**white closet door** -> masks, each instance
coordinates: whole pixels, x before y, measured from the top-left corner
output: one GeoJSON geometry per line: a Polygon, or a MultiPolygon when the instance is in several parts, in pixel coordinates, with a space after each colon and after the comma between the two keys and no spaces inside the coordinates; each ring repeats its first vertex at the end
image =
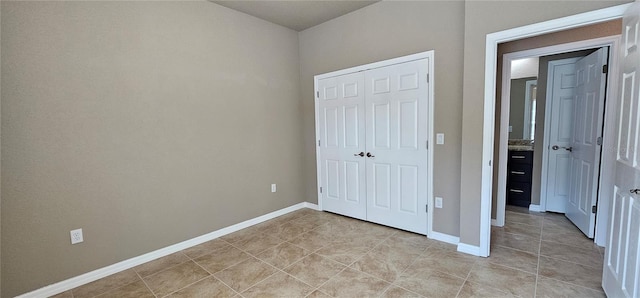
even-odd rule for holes
{"type": "Polygon", "coordinates": [[[321,196],[323,209],[329,211],[361,219],[366,219],[366,207],[365,152],[364,77],[362,73],[356,73],[324,79],[318,81],[319,100],[318,105],[318,118],[320,142],[320,166],[322,191],[321,196]]]}
{"type": "Polygon", "coordinates": [[[367,220],[374,222],[422,234],[427,233],[427,215],[426,211],[427,199],[427,115],[429,87],[427,80],[428,59],[414,61],[365,71],[366,131],[366,153],[367,209],[367,220]]]}

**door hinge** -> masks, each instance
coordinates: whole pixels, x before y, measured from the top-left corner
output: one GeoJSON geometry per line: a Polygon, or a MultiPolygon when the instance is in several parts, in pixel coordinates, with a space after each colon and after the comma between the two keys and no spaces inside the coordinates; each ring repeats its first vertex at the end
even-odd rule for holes
{"type": "Polygon", "coordinates": [[[319,98],[319,91],[316,91],[316,98],[319,98]]]}
{"type": "Polygon", "coordinates": [[[603,138],[602,137],[598,137],[597,140],[597,145],[602,145],[602,142],[603,138]]]}
{"type": "Polygon", "coordinates": [[[318,147],[322,146],[321,145],[321,141],[319,139],[318,141],[318,147]]]}
{"type": "Polygon", "coordinates": [[[603,73],[605,74],[608,73],[608,65],[603,65],[602,72],[603,73]]]}
{"type": "Polygon", "coordinates": [[[429,143],[430,142],[426,141],[426,148],[428,151],[429,147],[429,143]]]}
{"type": "Polygon", "coordinates": [[[429,83],[430,79],[430,77],[428,73],[426,76],[427,83],[429,83]]]}
{"type": "Polygon", "coordinates": [[[322,193],[322,187],[320,187],[320,193],[322,193]]]}
{"type": "Polygon", "coordinates": [[[425,213],[428,213],[428,205],[425,205],[425,213]]]}
{"type": "Polygon", "coordinates": [[[596,213],[597,211],[597,206],[592,206],[592,213],[596,213]]]}

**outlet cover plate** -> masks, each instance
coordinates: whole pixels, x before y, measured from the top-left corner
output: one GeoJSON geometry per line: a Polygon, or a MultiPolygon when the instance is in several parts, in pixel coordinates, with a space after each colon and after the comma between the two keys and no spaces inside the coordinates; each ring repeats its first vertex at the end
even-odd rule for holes
{"type": "Polygon", "coordinates": [[[275,193],[277,189],[276,184],[271,184],[271,192],[274,193],[275,193]]]}
{"type": "Polygon", "coordinates": [[[71,243],[71,244],[75,244],[83,242],[83,236],[82,229],[78,229],[70,231],[71,243]]]}

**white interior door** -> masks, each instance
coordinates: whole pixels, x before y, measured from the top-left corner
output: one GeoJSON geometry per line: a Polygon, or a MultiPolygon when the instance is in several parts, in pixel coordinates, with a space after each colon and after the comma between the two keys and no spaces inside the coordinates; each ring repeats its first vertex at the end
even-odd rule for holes
{"type": "Polygon", "coordinates": [[[548,77],[548,95],[547,102],[548,106],[546,114],[548,118],[546,125],[548,133],[546,167],[546,173],[545,210],[560,213],[565,213],[569,194],[570,152],[564,148],[571,147],[576,80],[576,62],[581,58],[570,58],[549,62],[548,77]]]}
{"type": "Polygon", "coordinates": [[[620,81],[617,122],[617,132],[614,192],[612,196],[609,220],[609,231],[603,271],[603,287],[608,297],[640,297],[640,165],[640,103],[638,91],[640,80],[640,55],[638,51],[638,39],[640,23],[640,4],[636,2],[627,12],[623,19],[623,30],[622,34],[623,42],[621,49],[620,81]]]}
{"type": "Polygon", "coordinates": [[[320,159],[321,191],[322,209],[360,219],[366,219],[366,189],[365,166],[365,131],[364,76],[361,72],[318,80],[318,122],[320,159]]]}
{"type": "Polygon", "coordinates": [[[569,186],[569,197],[565,214],[588,238],[593,238],[595,229],[595,211],[591,208],[596,206],[601,154],[601,147],[597,139],[602,136],[602,130],[606,76],[603,72],[603,67],[606,63],[608,58],[608,48],[601,48],[576,62],[576,92],[574,108],[574,127],[571,148],[571,170],[569,186]]]}
{"type": "Polygon", "coordinates": [[[366,130],[367,172],[367,217],[370,221],[422,234],[427,232],[427,138],[428,126],[427,117],[429,86],[427,81],[428,67],[428,59],[419,60],[365,71],[366,130]]]}

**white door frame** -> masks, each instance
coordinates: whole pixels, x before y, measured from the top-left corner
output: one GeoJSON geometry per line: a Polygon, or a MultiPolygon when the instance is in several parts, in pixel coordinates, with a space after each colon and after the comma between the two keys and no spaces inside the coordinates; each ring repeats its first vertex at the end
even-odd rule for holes
{"type": "Polygon", "coordinates": [[[511,41],[598,23],[620,18],[631,4],[625,4],[579,14],[520,27],[488,34],[486,38],[485,63],[484,105],[483,122],[483,135],[481,181],[480,235],[479,256],[489,256],[490,248],[491,222],[491,210],[493,171],[492,163],[494,148],[495,106],[497,48],[499,43],[511,41]]]}
{"type": "MultiPolygon", "coordinates": [[[[433,140],[434,122],[434,50],[423,52],[405,56],[372,63],[335,71],[319,75],[314,76],[314,89],[315,113],[316,147],[320,139],[319,122],[317,114],[319,104],[317,98],[319,90],[317,89],[318,81],[322,79],[383,67],[422,59],[429,59],[429,85],[430,83],[428,98],[428,120],[427,138],[429,146],[427,153],[427,173],[428,177],[427,182],[427,206],[433,206],[433,160],[434,144],[433,140]]],[[[322,185],[320,169],[321,169],[320,158],[320,152],[316,149],[317,185],[318,185],[317,194],[319,210],[323,211],[322,198],[320,191],[320,185],[322,185]]],[[[433,208],[428,208],[427,213],[427,237],[431,237],[433,233],[433,208]]]]}
{"type": "MultiPolygon", "coordinates": [[[[616,49],[620,41],[620,36],[609,36],[600,38],[556,45],[510,53],[504,54],[503,57],[501,107],[500,122],[498,171],[498,184],[496,205],[496,217],[494,225],[499,226],[504,226],[505,222],[506,191],[507,175],[508,145],[509,131],[508,133],[509,120],[510,102],[509,98],[510,93],[511,67],[512,61],[525,58],[538,57],[607,46],[611,46],[610,57],[612,61],[617,53],[616,49]]],[[[550,127],[548,127],[547,122],[551,106],[547,104],[545,111],[545,121],[544,144],[549,144],[548,137],[550,127]]],[[[541,198],[539,205],[530,205],[530,211],[542,212],[546,211],[546,200],[541,198]]],[[[543,162],[541,181],[546,181],[547,165],[543,162]]],[[[543,161],[547,159],[548,149],[548,145],[544,148],[534,147],[537,150],[543,149],[543,161]]],[[[546,183],[541,183],[541,196],[546,192],[546,183]]],[[[607,98],[611,95],[607,89],[607,98]]],[[[605,110],[611,109],[608,104],[605,110]]],[[[610,122],[615,120],[609,117],[610,122]]],[[[610,81],[616,78],[609,78],[609,83],[610,81]]],[[[597,216],[601,219],[607,219],[603,217],[597,216]]],[[[605,224],[602,228],[606,228],[606,220],[605,224]]],[[[614,101],[607,101],[610,104],[614,101]]]]}

